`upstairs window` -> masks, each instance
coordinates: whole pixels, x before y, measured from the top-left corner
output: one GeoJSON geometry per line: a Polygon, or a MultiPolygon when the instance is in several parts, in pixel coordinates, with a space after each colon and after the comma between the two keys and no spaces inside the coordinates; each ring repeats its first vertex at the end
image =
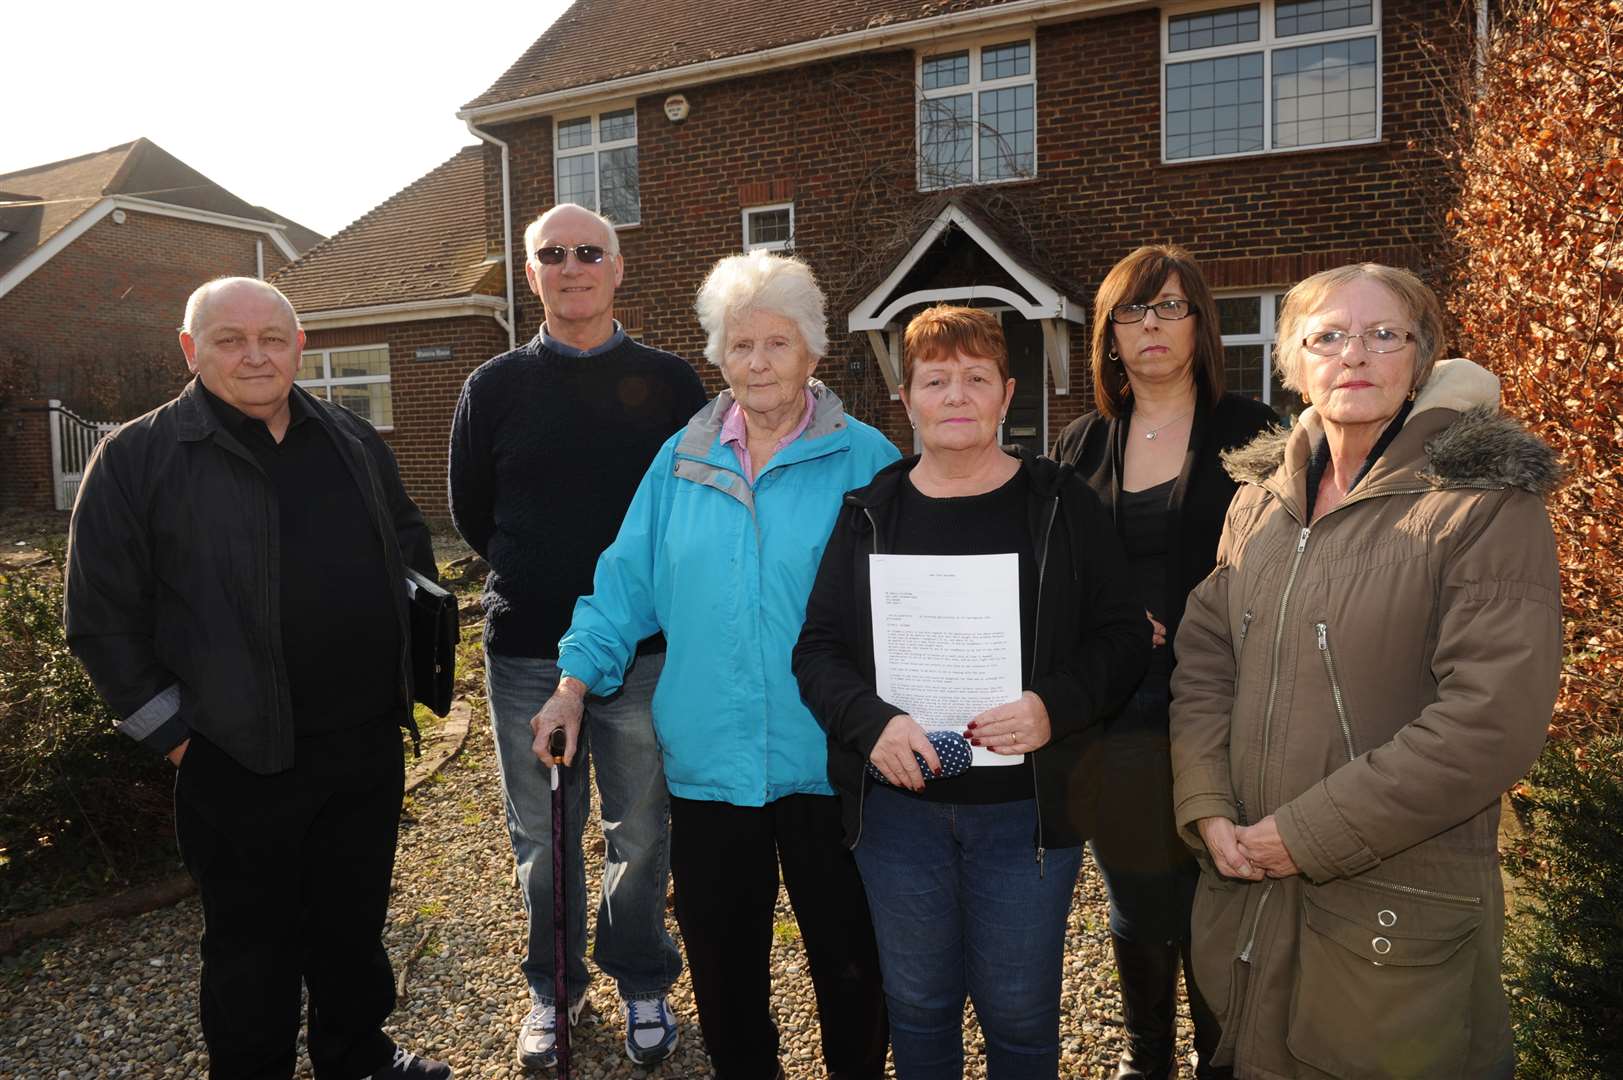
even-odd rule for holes
{"type": "Polygon", "coordinates": [[[389,350],[387,344],[352,348],[305,349],[296,378],[297,383],[316,396],[348,408],[380,429],[392,429],[392,406],[389,350]]]}
{"type": "Polygon", "coordinates": [[[640,192],[635,108],[626,108],[558,120],[555,125],[556,202],[579,204],[597,212],[620,226],[640,223],[640,192]]]}
{"type": "Polygon", "coordinates": [[[1284,300],[1284,291],[1270,291],[1256,293],[1230,293],[1216,296],[1219,326],[1224,348],[1225,383],[1228,391],[1270,404],[1285,422],[1291,423],[1306,405],[1299,395],[1283,387],[1273,361],[1278,311],[1284,300]]]}
{"type": "Polygon", "coordinates": [[[793,202],[746,208],[742,213],[744,250],[792,250],[794,239],[794,213],[793,202]]]}
{"type": "Polygon", "coordinates": [[[1378,141],[1380,134],[1380,0],[1262,0],[1253,4],[1173,10],[1163,17],[1163,158],[1169,162],[1378,141]]]}
{"type": "Polygon", "coordinates": [[[1030,38],[920,56],[918,67],[918,134],[919,186],[921,190],[1026,178],[1036,174],[1034,42],[1030,38]]]}

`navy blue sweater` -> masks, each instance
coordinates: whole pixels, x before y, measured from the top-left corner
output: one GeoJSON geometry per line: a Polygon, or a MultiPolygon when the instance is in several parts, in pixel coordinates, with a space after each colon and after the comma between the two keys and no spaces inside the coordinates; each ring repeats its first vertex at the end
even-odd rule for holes
{"type": "Polygon", "coordinates": [[[615,537],[634,492],[659,447],[708,400],[696,372],[680,357],[627,340],[611,351],[586,358],[566,357],[543,346],[539,335],[523,347],[481,364],[467,379],[455,411],[449,453],[449,497],[453,521],[463,537],[492,566],[484,595],[486,648],[499,655],[555,658],[577,597],[590,592],[597,558],[615,537]]]}

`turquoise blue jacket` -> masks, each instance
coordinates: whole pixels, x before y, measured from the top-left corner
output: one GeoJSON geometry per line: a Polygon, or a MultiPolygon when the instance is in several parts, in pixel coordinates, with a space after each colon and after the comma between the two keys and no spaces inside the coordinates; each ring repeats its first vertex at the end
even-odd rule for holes
{"type": "Polygon", "coordinates": [[[662,629],[667,639],[666,661],[653,699],[653,716],[669,791],[679,797],[757,807],[792,793],[832,794],[826,763],[826,735],[803,702],[790,665],[816,572],[845,492],[863,486],[900,453],[878,430],[846,416],[838,396],[813,379],[814,414],[804,433],[770,460],[751,486],[745,479],[732,449],[720,443],[721,423],[734,398],[725,390],[664,444],[644,476],[616,538],[596,564],[593,593],[577,600],[570,629],[559,643],[559,667],[601,695],[617,690],[639,641],[662,629]]]}

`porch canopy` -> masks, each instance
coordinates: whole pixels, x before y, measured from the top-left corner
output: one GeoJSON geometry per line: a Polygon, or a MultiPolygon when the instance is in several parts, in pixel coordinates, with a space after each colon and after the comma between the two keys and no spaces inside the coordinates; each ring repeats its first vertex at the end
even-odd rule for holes
{"type": "Polygon", "coordinates": [[[901,380],[904,313],[913,308],[937,302],[953,302],[974,306],[1005,306],[1040,324],[1051,384],[1056,394],[1068,394],[1070,387],[1069,343],[1072,323],[1085,323],[1084,308],[1070,297],[1076,290],[1053,274],[1040,270],[987,214],[958,197],[947,198],[889,272],[848,313],[848,330],[865,334],[893,399],[897,398],[901,380]]]}

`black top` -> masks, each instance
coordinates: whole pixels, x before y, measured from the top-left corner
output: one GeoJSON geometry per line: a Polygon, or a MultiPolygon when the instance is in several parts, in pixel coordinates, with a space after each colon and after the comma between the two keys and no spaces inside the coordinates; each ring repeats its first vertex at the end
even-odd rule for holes
{"type": "MultiPolygon", "coordinates": [[[[1159,604],[1146,605],[1167,628],[1167,644],[1158,649],[1171,657],[1188,594],[1213,568],[1226,513],[1237,485],[1222,467],[1220,452],[1245,445],[1263,431],[1278,423],[1278,417],[1266,404],[1234,394],[1226,394],[1214,405],[1203,395],[1197,399],[1187,452],[1167,504],[1166,594],[1159,604]]],[[[1112,420],[1092,411],[1067,426],[1054,446],[1054,459],[1074,465],[1078,474],[1092,487],[1119,525],[1122,464],[1131,416],[1131,400],[1127,412],[1112,420]]]]}
{"type": "Polygon", "coordinates": [[[527,345],[486,362],[468,376],[456,408],[450,444],[449,489],[451,515],[461,535],[492,566],[484,595],[486,648],[500,655],[556,658],[559,639],[568,628],[576,598],[591,592],[596,559],[615,537],[636,488],[662,443],[708,401],[697,373],[680,357],[626,340],[613,350],[589,357],[566,357],[543,346],[539,335],[527,345]]]}
{"type": "MultiPolygon", "coordinates": [[[[1117,503],[1117,525],[1135,584],[1146,610],[1161,620],[1157,606],[1163,603],[1167,592],[1166,573],[1167,554],[1170,546],[1167,528],[1169,499],[1175,485],[1175,478],[1138,492],[1121,491],[1117,503]]],[[[1172,665],[1169,648],[1165,645],[1152,649],[1149,667],[1145,675],[1145,684],[1164,688],[1169,684],[1172,665]]]]}
{"type": "MultiPolygon", "coordinates": [[[[1013,770],[1025,774],[1036,797],[1038,821],[1033,838],[1038,848],[1075,845],[1090,837],[1097,814],[1097,725],[1123,702],[1140,679],[1149,650],[1149,627],[1130,585],[1120,543],[1096,495],[1067,467],[1022,452],[1019,459],[1029,487],[1020,516],[1034,549],[1039,575],[1031,660],[1021,685],[1042,698],[1051,722],[1051,741],[1027,757],[1028,766],[1013,770]]],[[[887,723],[901,711],[876,694],[868,555],[892,552],[903,478],[918,459],[914,456],[885,467],[863,488],[847,494],[821,561],[792,663],[805,703],[827,732],[829,780],[840,794],[847,844],[858,843],[868,756],[887,723]]]]}
{"type": "Polygon", "coordinates": [[[296,737],[326,734],[379,722],[392,731],[400,697],[397,670],[403,646],[381,540],[350,471],[334,443],[298,395],[289,396],[290,420],[282,441],[277,444],[264,422],[248,416],[209,392],[199,380],[199,390],[220,421],[252,453],[270,482],[276,498],[279,544],[281,641],[296,737]]]}
{"type": "MultiPolygon", "coordinates": [[[[975,496],[936,498],[922,494],[906,476],[899,488],[893,552],[899,554],[961,556],[1014,553],[1018,555],[1021,623],[1021,672],[1029,671],[1035,620],[1037,570],[1032,540],[1024,517],[1030,486],[1024,470],[1017,470],[1010,480],[993,491],[975,496]]],[[[958,776],[927,782],[921,798],[938,802],[985,804],[1033,798],[1033,787],[1029,769],[1016,764],[1004,766],[975,766],[958,776]]],[[[906,789],[896,789],[904,795],[915,796],[906,789]]]]}

